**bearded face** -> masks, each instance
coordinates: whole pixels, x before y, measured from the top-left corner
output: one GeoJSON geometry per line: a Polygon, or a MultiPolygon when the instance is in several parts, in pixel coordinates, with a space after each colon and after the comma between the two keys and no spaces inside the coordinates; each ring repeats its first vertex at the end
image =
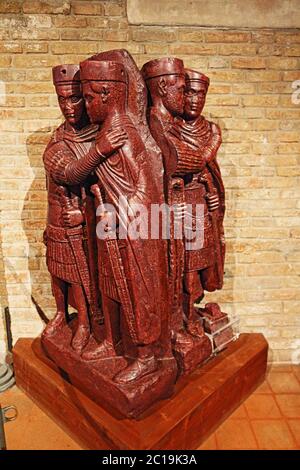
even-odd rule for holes
{"type": "Polygon", "coordinates": [[[125,83],[116,83],[105,81],[87,81],[83,83],[83,94],[86,108],[89,118],[92,123],[103,123],[107,117],[111,112],[115,105],[122,105],[125,103],[126,91],[126,87],[125,83]]]}
{"type": "Polygon", "coordinates": [[[104,121],[105,117],[104,107],[102,102],[100,89],[99,92],[94,90],[91,82],[84,82],[83,85],[83,93],[85,101],[86,109],[91,122],[94,123],[100,123],[104,121]]]}
{"type": "Polygon", "coordinates": [[[162,97],[162,101],[166,109],[174,116],[182,115],[184,107],[184,96],[185,82],[184,77],[180,76],[170,75],[172,76],[167,76],[163,78],[165,82],[164,90],[165,92],[162,97]]]}

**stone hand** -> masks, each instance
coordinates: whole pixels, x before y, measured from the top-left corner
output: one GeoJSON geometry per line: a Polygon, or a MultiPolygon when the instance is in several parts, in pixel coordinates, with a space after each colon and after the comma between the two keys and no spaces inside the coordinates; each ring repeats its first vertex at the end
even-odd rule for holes
{"type": "Polygon", "coordinates": [[[107,234],[116,230],[116,213],[109,211],[105,210],[99,214],[99,218],[104,231],[107,234]]]}
{"type": "Polygon", "coordinates": [[[105,134],[101,133],[96,143],[96,150],[101,154],[106,157],[110,155],[115,151],[124,145],[124,144],[128,138],[127,134],[124,129],[120,128],[110,130],[105,134]]]}
{"type": "Polygon", "coordinates": [[[84,220],[82,212],[78,209],[70,208],[72,209],[68,209],[64,210],[62,214],[64,225],[69,228],[78,226],[82,224],[84,220]]]}

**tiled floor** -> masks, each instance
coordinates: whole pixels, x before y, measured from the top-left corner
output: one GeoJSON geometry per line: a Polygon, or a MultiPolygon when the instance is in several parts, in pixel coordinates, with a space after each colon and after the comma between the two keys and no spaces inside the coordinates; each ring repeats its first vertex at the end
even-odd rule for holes
{"type": "Polygon", "coordinates": [[[214,433],[207,441],[203,443],[200,449],[264,449],[268,450],[283,449],[300,449],[300,366],[273,366],[268,369],[267,379],[214,433]]]}
{"type": "MultiPolygon", "coordinates": [[[[267,379],[202,445],[200,449],[300,449],[300,366],[271,366],[268,372],[267,379]]],[[[80,449],[79,445],[66,434],[29,399],[15,387],[0,395],[0,402],[2,406],[13,404],[17,406],[19,413],[17,420],[5,425],[7,442],[7,448],[12,449],[80,449]]]]}

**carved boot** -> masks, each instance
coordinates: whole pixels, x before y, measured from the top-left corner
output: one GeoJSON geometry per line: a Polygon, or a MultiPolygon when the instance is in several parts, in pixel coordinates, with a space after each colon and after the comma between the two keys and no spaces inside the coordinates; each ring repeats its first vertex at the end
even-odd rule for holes
{"type": "Polygon", "coordinates": [[[65,312],[61,311],[57,311],[56,316],[51,320],[50,320],[45,329],[43,333],[45,336],[54,334],[60,329],[64,326],[66,325],[66,317],[65,312]]]}
{"type": "Polygon", "coordinates": [[[81,354],[82,350],[84,349],[88,342],[90,337],[90,329],[88,325],[84,324],[79,324],[75,333],[72,339],[71,345],[74,350],[78,353],[81,354]]]}
{"type": "Polygon", "coordinates": [[[82,360],[83,359],[87,361],[94,361],[103,358],[113,357],[116,356],[116,352],[114,347],[112,343],[110,343],[106,338],[102,343],[92,350],[83,352],[82,356],[82,360]]]}
{"type": "Polygon", "coordinates": [[[149,357],[139,358],[128,366],[122,371],[117,374],[114,378],[114,381],[120,384],[124,384],[140,379],[145,376],[156,371],[158,366],[155,358],[156,357],[153,356],[149,357]]]}

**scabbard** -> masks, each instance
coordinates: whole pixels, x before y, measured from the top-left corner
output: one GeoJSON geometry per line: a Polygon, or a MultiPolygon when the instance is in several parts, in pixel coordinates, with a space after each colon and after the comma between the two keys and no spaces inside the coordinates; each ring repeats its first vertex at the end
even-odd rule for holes
{"type": "MultiPolygon", "coordinates": [[[[183,320],[183,313],[182,309],[183,297],[182,288],[184,268],[184,256],[185,250],[183,237],[181,232],[181,237],[175,239],[175,224],[176,224],[173,206],[181,205],[185,202],[184,193],[184,183],[182,179],[178,177],[173,177],[168,183],[168,203],[171,207],[170,218],[170,229],[169,252],[169,284],[171,295],[171,327],[175,332],[181,328],[183,320]]],[[[182,226],[180,228],[182,231],[182,226]]]]}
{"type": "MultiPolygon", "coordinates": [[[[210,212],[210,217],[211,217],[213,233],[217,267],[216,268],[218,279],[218,288],[221,289],[223,282],[223,264],[222,253],[221,240],[218,221],[217,219],[218,215],[217,211],[213,211],[215,212],[210,212]]],[[[204,183],[207,189],[208,193],[212,194],[215,192],[215,188],[211,184],[207,170],[203,174],[204,179],[204,183]]]]}
{"type": "Polygon", "coordinates": [[[138,344],[137,330],[136,325],[136,321],[134,313],[130,294],[127,283],[126,276],[119,248],[117,239],[111,238],[106,238],[105,241],[113,274],[122,308],[126,321],[132,341],[136,344],[138,344]]]}
{"type": "Polygon", "coordinates": [[[221,241],[219,233],[218,222],[216,219],[217,215],[218,214],[212,213],[211,214],[212,225],[216,250],[216,258],[218,281],[218,286],[219,290],[222,286],[223,280],[223,264],[221,248],[221,241]]]}
{"type": "Polygon", "coordinates": [[[66,233],[70,243],[74,256],[82,285],[84,289],[89,304],[91,303],[90,280],[90,275],[85,253],[83,247],[83,241],[84,233],[82,227],[74,227],[76,228],[66,229],[66,233]]]}
{"type": "MultiPolygon", "coordinates": [[[[120,302],[122,306],[122,311],[125,317],[129,332],[133,343],[138,344],[139,342],[137,332],[136,321],[131,298],[127,282],[126,275],[118,243],[115,232],[107,233],[105,238],[103,240],[107,250],[110,264],[114,278],[120,302]]],[[[94,194],[102,211],[105,211],[105,206],[102,198],[100,186],[100,179],[101,175],[99,175],[97,170],[95,171],[99,178],[98,185],[99,190],[94,194]]]]}

